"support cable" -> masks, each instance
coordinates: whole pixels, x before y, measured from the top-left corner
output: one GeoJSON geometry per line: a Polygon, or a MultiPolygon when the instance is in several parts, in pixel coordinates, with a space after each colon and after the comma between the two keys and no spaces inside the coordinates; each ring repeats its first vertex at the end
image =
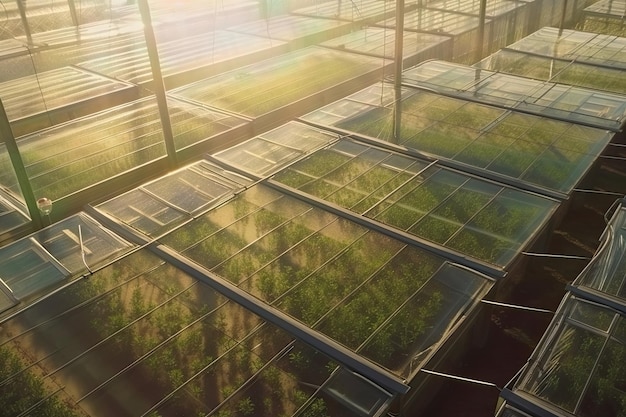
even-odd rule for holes
{"type": "Polygon", "coordinates": [[[425,373],[461,381],[466,382],[487,386],[494,387],[500,391],[503,389],[494,383],[479,380],[465,377],[443,373],[422,368],[419,370],[425,373]]]}
{"type": "Polygon", "coordinates": [[[532,307],[518,305],[506,303],[499,302],[488,300],[483,299],[479,301],[486,304],[517,309],[528,311],[544,313],[555,314],[555,312],[551,310],[532,307]]]}
{"type": "Polygon", "coordinates": [[[553,254],[544,253],[528,252],[522,252],[520,253],[527,256],[546,257],[551,258],[572,259],[587,260],[591,260],[592,258],[591,257],[575,255],[553,254]]]}

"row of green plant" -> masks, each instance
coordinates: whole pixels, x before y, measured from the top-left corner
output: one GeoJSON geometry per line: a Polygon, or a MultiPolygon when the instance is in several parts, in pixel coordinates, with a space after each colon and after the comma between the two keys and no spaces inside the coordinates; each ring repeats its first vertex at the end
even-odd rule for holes
{"type": "MultiPolygon", "coordinates": [[[[343,299],[359,300],[371,291],[377,292],[375,285],[397,285],[396,296],[379,307],[372,306],[359,312],[347,309],[348,317],[331,335],[341,342],[357,346],[365,341],[376,328],[412,293],[407,293],[406,285],[416,291],[424,280],[428,279],[441,260],[428,256],[413,248],[407,249],[399,242],[340,219],[327,223],[310,222],[305,218],[313,210],[305,207],[301,210],[287,209],[294,200],[284,197],[280,203],[274,201],[260,208],[249,202],[236,204],[249,208],[233,217],[234,209],[227,206],[241,199],[246,200],[247,191],[229,203],[197,220],[198,225],[189,225],[189,236],[193,235],[203,243],[195,245],[185,236],[187,228],[180,229],[172,242],[187,242],[179,247],[194,247],[184,253],[206,266],[212,265],[214,271],[251,293],[311,326],[321,320],[335,323],[334,316],[344,310],[343,299]],[[211,219],[219,221],[223,228],[211,235],[217,237],[208,242],[195,232],[200,229],[216,230],[215,224],[207,228],[203,224],[211,219]],[[359,327],[358,323],[370,323],[363,331],[369,330],[370,334],[358,333],[359,342],[350,342],[349,335],[359,327]],[[251,243],[247,235],[256,236],[251,243]]],[[[434,295],[433,302],[425,302],[429,307],[429,313],[403,320],[407,326],[413,326],[412,336],[418,338],[429,328],[424,324],[427,318],[437,316],[440,297],[434,295]]],[[[388,360],[399,348],[390,340],[398,335],[393,331],[379,331],[378,341],[387,338],[388,345],[382,341],[370,348],[378,360],[388,360]]],[[[408,349],[407,343],[401,343],[401,349],[408,349]]]]}
{"type": "Polygon", "coordinates": [[[195,83],[189,91],[181,90],[180,95],[217,107],[238,113],[256,117],[290,104],[375,69],[376,63],[360,58],[356,59],[326,50],[315,50],[306,54],[294,55],[292,60],[288,62],[277,61],[257,70],[252,68],[247,72],[240,72],[234,75],[229,74],[216,80],[208,79],[204,88],[195,83]]]}
{"type": "MultiPolygon", "coordinates": [[[[140,252],[115,264],[58,294],[67,307],[80,306],[80,315],[73,320],[73,325],[82,332],[82,337],[66,339],[63,345],[53,341],[58,351],[39,362],[39,366],[59,367],[56,357],[68,359],[66,351],[87,352],[80,360],[82,364],[93,360],[109,364],[104,370],[94,366],[89,382],[81,387],[84,395],[130,364],[129,368],[108,385],[125,384],[125,377],[141,378],[143,400],[136,403],[155,403],[175,391],[161,408],[168,410],[167,415],[194,415],[199,412],[206,413],[219,406],[265,365],[290,339],[285,333],[266,326],[259,330],[260,319],[168,266],[163,266],[153,257],[140,252]],[[98,350],[88,350],[97,342],[98,350]]],[[[236,402],[237,411],[257,415],[291,415],[310,395],[298,394],[297,378],[284,369],[269,366],[259,377],[252,394],[236,402]],[[257,414],[262,406],[269,410],[267,414],[257,414]]],[[[69,377],[81,379],[81,373],[73,368],[70,360],[53,378],[69,377]]],[[[84,402],[107,410],[108,405],[100,402],[103,397],[90,394],[84,402]]],[[[39,355],[45,355],[46,339],[41,339],[39,355]]],[[[44,379],[35,376],[32,383],[44,386],[44,379]]],[[[2,393],[8,396],[18,395],[19,391],[12,389],[2,393]]],[[[34,405],[29,397],[24,397],[23,407],[34,405]]],[[[19,366],[19,374],[27,376],[22,362],[19,366]]],[[[48,402],[56,407],[55,396],[48,402]]],[[[56,414],[51,411],[48,415],[74,415],[70,414],[56,414]]],[[[64,321],[61,314],[57,319],[64,321]]]]}
{"type": "MultiPolygon", "coordinates": [[[[113,176],[138,167],[165,155],[166,151],[159,118],[154,105],[143,104],[135,108],[124,108],[119,112],[102,119],[90,120],[57,128],[40,135],[26,137],[19,142],[20,151],[35,194],[55,199],[108,179],[113,176]]],[[[208,114],[195,114],[173,105],[170,112],[170,116],[176,147],[180,149],[227,130],[236,124],[234,117],[224,121],[216,121],[208,114]]]]}
{"type": "MultiPolygon", "coordinates": [[[[438,156],[452,159],[515,178],[519,178],[551,188],[566,191],[576,183],[581,173],[585,171],[593,154],[600,151],[609,138],[602,138],[603,130],[575,126],[569,123],[551,120],[529,115],[509,113],[486,106],[443,97],[436,99],[431,95],[419,93],[406,98],[402,103],[402,123],[400,144],[438,156]]],[[[362,134],[392,141],[393,116],[391,109],[378,107],[364,113],[350,117],[338,123],[339,127],[362,134]]]]}

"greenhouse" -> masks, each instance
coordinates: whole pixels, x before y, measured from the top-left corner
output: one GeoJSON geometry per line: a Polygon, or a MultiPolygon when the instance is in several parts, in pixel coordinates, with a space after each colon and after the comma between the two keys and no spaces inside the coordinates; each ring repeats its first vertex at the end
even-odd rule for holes
{"type": "MultiPolygon", "coordinates": [[[[198,107],[173,99],[168,100],[172,129],[171,148],[168,152],[169,142],[162,128],[157,105],[154,99],[147,98],[101,112],[19,138],[17,143],[35,198],[46,197],[55,201],[55,205],[65,208],[52,213],[61,215],[65,209],[69,211],[103,195],[129,188],[129,184],[145,181],[148,176],[166,172],[168,159],[172,160],[189,158],[200,150],[219,149],[228,146],[230,140],[250,134],[245,120],[226,114],[198,107]],[[211,142],[212,138],[219,135],[222,140],[217,144],[211,142]]],[[[2,166],[10,167],[11,162],[6,154],[2,154],[2,166]]]]}
{"type": "MultiPolygon", "coordinates": [[[[27,4],[19,2],[3,2],[3,8],[4,18],[3,29],[0,33],[0,38],[6,39],[23,35],[28,36],[32,33],[43,32],[69,26],[83,24],[110,18],[110,1],[96,0],[82,0],[78,2],[62,0],[29,0],[27,4]]],[[[118,0],[118,4],[122,2],[118,0]]]]}
{"type": "Polygon", "coordinates": [[[393,107],[395,99],[394,89],[391,84],[379,83],[304,116],[302,120],[322,126],[330,127],[346,134],[353,134],[395,147],[401,146],[405,152],[416,153],[428,158],[437,158],[441,164],[458,168],[517,187],[562,199],[566,199],[592,166],[613,136],[612,132],[490,106],[407,87],[402,90],[400,137],[394,137],[393,107]]]}
{"type": "Polygon", "coordinates": [[[40,74],[77,64],[78,62],[140,49],[145,49],[145,41],[140,27],[136,24],[99,24],[76,31],[60,30],[35,34],[32,36],[34,44],[28,44],[26,40],[22,40],[24,47],[20,53],[2,57],[3,70],[0,75],[3,81],[8,81],[30,75],[40,74]]]}
{"type": "Polygon", "coordinates": [[[568,288],[568,292],[565,296],[543,338],[519,376],[502,394],[507,403],[500,411],[500,416],[593,416],[614,417],[623,416],[626,404],[625,374],[626,352],[626,294],[624,282],[626,221],[625,200],[617,201],[617,209],[608,223],[602,238],[602,244],[589,264],[568,288]]]}
{"type": "MultiPolygon", "coordinates": [[[[349,52],[373,56],[393,60],[395,52],[395,38],[396,34],[394,29],[390,29],[370,26],[326,41],[318,45],[349,52]]],[[[450,51],[452,41],[449,37],[425,33],[404,31],[402,40],[403,48],[403,67],[409,67],[428,59],[444,57],[450,51]]]]}
{"type": "Polygon", "coordinates": [[[427,246],[436,247],[456,262],[492,275],[502,274],[517,256],[540,232],[555,212],[558,202],[441,167],[437,163],[406,156],[346,139],[318,152],[272,176],[274,181],[348,210],[356,214],[405,232],[416,240],[428,242],[427,246]]]}
{"type": "MultiPolygon", "coordinates": [[[[505,46],[520,39],[529,32],[529,8],[528,4],[522,1],[514,0],[491,0],[485,6],[485,16],[491,21],[491,33],[489,39],[488,51],[492,51],[505,46]]],[[[480,8],[481,2],[476,0],[437,0],[425,4],[428,9],[440,10],[465,14],[476,16],[480,16],[480,8]]]]}
{"type": "Polygon", "coordinates": [[[620,131],[626,122],[626,103],[625,96],[616,94],[516,76],[442,61],[430,61],[403,71],[403,84],[449,96],[528,113],[614,131],[620,131]]]}
{"type": "MultiPolygon", "coordinates": [[[[442,57],[439,59],[450,59],[456,62],[460,62],[470,64],[476,62],[478,56],[482,59],[482,53],[477,47],[479,32],[479,18],[475,16],[445,11],[426,9],[419,9],[404,12],[404,27],[405,31],[412,31],[435,34],[450,37],[452,41],[451,55],[442,57]]],[[[386,20],[378,22],[378,26],[390,27],[395,29],[396,25],[394,17],[386,20]]],[[[485,20],[485,39],[489,39],[489,34],[492,29],[490,18],[485,20]]],[[[490,47],[482,50],[491,51],[490,47]]]]}
{"type": "Polygon", "coordinates": [[[14,135],[19,136],[69,120],[79,115],[87,114],[136,99],[139,95],[137,89],[132,84],[117,81],[73,67],[64,67],[53,70],[0,83],[4,108],[11,123],[14,135]]]}
{"type": "Polygon", "coordinates": [[[558,29],[552,28],[545,28],[535,36],[530,36],[519,42],[496,52],[475,65],[481,69],[518,75],[535,79],[542,80],[622,94],[626,94],[626,62],[624,50],[626,46],[626,38],[618,38],[606,35],[598,35],[581,32],[569,31],[564,34],[562,40],[558,35],[558,29]],[[610,44],[606,48],[602,47],[602,56],[595,55],[600,51],[599,42],[604,42],[610,44]],[[572,44],[576,44],[580,49],[572,50],[572,44]]]}
{"type": "MultiPolygon", "coordinates": [[[[495,282],[490,278],[454,264],[429,250],[419,248],[324,209],[205,161],[195,164],[94,207],[84,213],[3,248],[14,257],[27,255],[32,276],[48,269],[45,281],[24,277],[5,282],[0,347],[2,403],[10,405],[12,414],[37,412],[49,416],[91,415],[150,416],[213,414],[220,415],[374,416],[383,414],[397,397],[406,394],[420,368],[434,358],[444,343],[452,343],[462,318],[468,319],[495,282]],[[130,216],[129,207],[138,207],[130,216]]],[[[301,140],[291,144],[305,152],[312,151],[308,142],[301,140]]],[[[0,263],[0,276],[14,264],[0,263]]]]}
{"type": "Polygon", "coordinates": [[[358,90],[381,77],[386,61],[382,59],[332,50],[315,46],[298,50],[214,76],[171,91],[170,96],[231,112],[252,119],[256,119],[255,124],[260,131],[277,126],[329,102],[358,90]]]}
{"type": "Polygon", "coordinates": [[[579,25],[582,30],[589,32],[626,37],[626,23],[624,18],[626,11],[626,1],[622,0],[600,0],[585,8],[582,15],[581,22],[579,25]]]}

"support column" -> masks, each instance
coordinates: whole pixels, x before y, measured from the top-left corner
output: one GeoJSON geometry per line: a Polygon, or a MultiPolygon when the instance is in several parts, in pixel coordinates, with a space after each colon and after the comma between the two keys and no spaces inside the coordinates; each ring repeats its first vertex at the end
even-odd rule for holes
{"type": "Polygon", "coordinates": [[[558,37],[562,36],[562,34],[564,27],[566,19],[565,18],[566,13],[568,4],[568,0],[563,0],[563,5],[561,17],[560,16],[559,30],[558,37]]]}
{"type": "Polygon", "coordinates": [[[478,39],[477,51],[476,53],[475,62],[480,61],[483,57],[484,45],[485,33],[486,11],[486,0],[480,0],[479,16],[478,39]]]}
{"type": "Polygon", "coordinates": [[[24,4],[24,0],[16,0],[20,15],[20,16],[23,26],[27,40],[29,44],[32,44],[32,36],[27,18],[26,11],[26,5],[24,4]]]}
{"type": "Polygon", "coordinates": [[[37,205],[36,197],[35,197],[16,142],[11,128],[10,123],[1,99],[0,100],[0,138],[5,144],[23,196],[33,224],[36,229],[40,229],[43,225],[41,214],[37,205]]]}
{"type": "Polygon", "coordinates": [[[144,32],[152,73],[152,83],[158,106],[167,153],[170,167],[174,169],[177,165],[177,158],[176,151],[168,108],[166,92],[160,65],[157,45],[152,25],[149,7],[147,0],[138,0],[138,4],[141,15],[144,28],[144,32]]]}
{"type": "Polygon", "coordinates": [[[401,104],[401,88],[402,82],[403,60],[404,4],[404,0],[396,0],[396,14],[394,60],[394,95],[393,118],[393,143],[399,143],[401,134],[401,115],[402,111],[401,104]]]}
{"type": "Polygon", "coordinates": [[[68,4],[70,11],[70,13],[72,20],[74,26],[79,26],[80,24],[77,13],[75,5],[74,0],[68,0],[68,4]]]}

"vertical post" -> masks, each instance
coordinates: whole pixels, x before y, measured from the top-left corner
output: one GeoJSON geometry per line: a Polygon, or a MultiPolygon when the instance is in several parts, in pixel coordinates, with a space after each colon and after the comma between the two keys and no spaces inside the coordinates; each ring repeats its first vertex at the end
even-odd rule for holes
{"type": "Polygon", "coordinates": [[[74,0],[68,0],[68,4],[70,11],[70,13],[72,20],[74,26],[79,26],[80,23],[78,17],[75,5],[74,0]]]}
{"type": "Polygon", "coordinates": [[[559,31],[558,36],[560,37],[562,34],[564,27],[566,19],[565,18],[568,4],[568,0],[563,0],[563,5],[561,17],[560,16],[559,31]]]}
{"type": "Polygon", "coordinates": [[[27,18],[26,11],[26,7],[24,3],[25,0],[16,0],[18,7],[21,19],[27,40],[30,45],[32,42],[32,36],[27,18]]]}
{"type": "Polygon", "coordinates": [[[479,62],[483,57],[484,45],[485,33],[486,11],[486,0],[480,0],[479,17],[478,36],[477,45],[477,50],[475,60],[475,62],[479,62]]]}
{"type": "Polygon", "coordinates": [[[162,75],[158,53],[157,45],[152,25],[150,12],[147,0],[138,0],[138,4],[144,28],[145,37],[152,73],[153,83],[155,95],[157,102],[169,163],[172,168],[176,167],[177,163],[176,147],[174,141],[172,127],[168,109],[166,92],[162,75]]]}
{"type": "Polygon", "coordinates": [[[41,215],[27,174],[14,136],[11,128],[10,123],[1,99],[0,100],[0,138],[2,138],[6,146],[12,164],[17,177],[18,182],[33,224],[36,229],[40,229],[43,225],[41,215]]]}
{"type": "Polygon", "coordinates": [[[393,143],[399,143],[401,134],[401,115],[402,111],[401,106],[401,87],[402,81],[403,59],[404,11],[404,0],[396,0],[396,14],[395,37],[394,66],[394,95],[393,118],[393,143]]]}

